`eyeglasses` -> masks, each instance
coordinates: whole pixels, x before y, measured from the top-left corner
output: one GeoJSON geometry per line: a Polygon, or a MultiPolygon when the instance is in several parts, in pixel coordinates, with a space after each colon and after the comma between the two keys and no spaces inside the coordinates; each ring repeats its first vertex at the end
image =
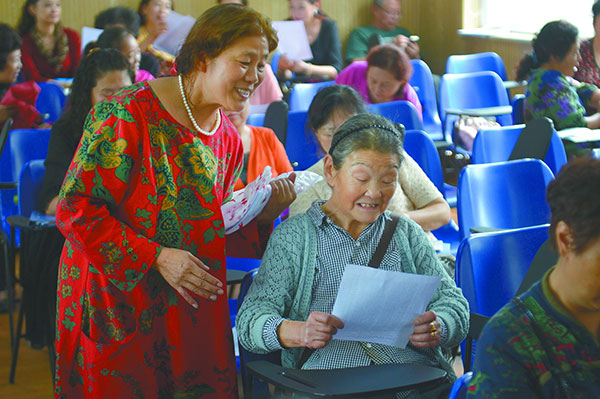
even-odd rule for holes
{"type": "Polygon", "coordinates": [[[382,6],[377,6],[380,8],[384,11],[384,13],[390,16],[395,17],[400,17],[401,15],[401,10],[391,10],[386,8],[382,6]]]}

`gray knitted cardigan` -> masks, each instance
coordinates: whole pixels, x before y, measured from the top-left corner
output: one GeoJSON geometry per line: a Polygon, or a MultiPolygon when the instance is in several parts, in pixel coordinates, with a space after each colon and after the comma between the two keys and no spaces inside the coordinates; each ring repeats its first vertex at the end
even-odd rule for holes
{"type": "MultiPolygon", "coordinates": [[[[236,327],[240,344],[249,351],[257,353],[268,353],[263,337],[263,329],[266,322],[271,316],[280,316],[292,320],[305,321],[308,317],[315,273],[317,240],[316,227],[308,214],[304,213],[293,217],[278,226],[271,236],[259,270],[237,316],[236,327]]],[[[469,325],[469,307],[465,298],[439,262],[435,252],[423,231],[416,223],[406,217],[401,217],[393,238],[400,249],[401,259],[400,271],[410,273],[442,276],[442,280],[427,309],[434,310],[444,324],[446,335],[442,340],[441,346],[448,348],[458,345],[466,336],[469,325]]],[[[301,356],[303,348],[291,348],[282,350],[282,366],[295,368],[301,356]]],[[[440,346],[425,351],[433,351],[432,355],[439,360],[440,367],[447,371],[449,376],[454,379],[454,373],[451,366],[442,354],[440,346]]]]}

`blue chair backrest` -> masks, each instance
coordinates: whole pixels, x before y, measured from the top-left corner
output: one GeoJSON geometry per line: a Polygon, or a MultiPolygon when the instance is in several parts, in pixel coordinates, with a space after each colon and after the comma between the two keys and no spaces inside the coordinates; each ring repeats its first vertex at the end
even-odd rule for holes
{"type": "Polygon", "coordinates": [[[413,158],[441,193],[445,193],[442,167],[438,152],[430,136],[420,130],[407,130],[405,135],[404,146],[405,151],[413,158]]]}
{"type": "MultiPolygon", "coordinates": [[[[511,126],[504,126],[499,128],[482,130],[476,136],[473,144],[472,159],[472,163],[477,164],[508,161],[521,132],[525,125],[513,125],[511,126]]],[[[553,131],[549,148],[544,161],[549,167],[552,172],[556,175],[562,166],[567,162],[567,158],[563,143],[557,133],[553,131]]]]}
{"type": "Polygon", "coordinates": [[[307,111],[309,108],[316,93],[322,88],[328,86],[332,85],[336,82],[332,80],[330,81],[312,83],[298,83],[292,86],[289,99],[289,111],[307,111]]]}
{"type": "Polygon", "coordinates": [[[27,162],[21,171],[18,188],[18,214],[29,218],[32,211],[35,210],[35,203],[40,191],[45,171],[44,160],[42,159],[38,159],[27,162]]]}
{"type": "Polygon", "coordinates": [[[53,123],[59,118],[65,105],[66,97],[61,87],[57,84],[46,82],[37,83],[39,84],[41,90],[36,101],[36,109],[42,114],[48,114],[48,121],[53,123]]]}
{"type": "Polygon", "coordinates": [[[462,289],[464,297],[468,300],[471,312],[490,317],[509,301],[515,295],[523,280],[539,248],[548,238],[548,224],[473,235],[461,241],[456,258],[456,283],[462,289]]]}
{"type": "MultiPolygon", "coordinates": [[[[451,141],[452,128],[458,117],[453,115],[447,115],[445,110],[449,108],[457,108],[461,109],[476,108],[481,108],[510,105],[506,90],[503,85],[502,79],[495,72],[487,71],[478,72],[459,74],[446,74],[442,76],[439,91],[439,107],[440,117],[443,123],[446,140],[451,141]]],[[[512,116],[509,114],[496,116],[496,120],[500,125],[505,126],[512,124],[512,116]]]]}
{"type": "Polygon", "coordinates": [[[306,130],[307,111],[296,111],[288,113],[288,120],[287,135],[285,145],[286,152],[291,163],[295,165],[294,170],[304,170],[310,167],[320,159],[320,148],[315,135],[306,130]]]}
{"type": "Polygon", "coordinates": [[[537,159],[524,159],[512,161],[484,164],[471,164],[463,168],[459,176],[457,209],[459,226],[462,239],[469,236],[471,227],[484,227],[502,229],[511,229],[548,223],[550,219],[550,210],[546,200],[546,186],[554,179],[554,175],[545,163],[537,159]]]}
{"type": "Polygon", "coordinates": [[[466,394],[467,388],[472,378],[473,373],[470,371],[465,373],[455,381],[452,387],[451,391],[449,395],[449,399],[466,399],[466,394]]]}
{"type": "Polygon", "coordinates": [[[372,104],[368,104],[367,107],[368,112],[378,114],[385,117],[395,123],[402,123],[406,130],[423,130],[423,124],[413,104],[407,101],[400,100],[391,102],[372,104]]]}
{"type": "MultiPolygon", "coordinates": [[[[242,345],[239,345],[240,363],[240,370],[242,378],[242,382],[244,391],[244,397],[249,398],[266,398],[270,397],[268,386],[266,382],[260,381],[257,379],[254,380],[252,392],[249,392],[248,382],[250,377],[246,369],[246,364],[253,361],[263,360],[277,364],[281,364],[281,351],[277,351],[266,354],[258,354],[247,351],[242,345]]],[[[238,311],[242,305],[246,295],[251,286],[252,282],[258,271],[257,268],[247,273],[242,281],[238,298],[238,311]]]]}
{"type": "Polygon", "coordinates": [[[260,127],[264,126],[265,114],[263,113],[256,113],[254,114],[250,114],[247,119],[246,124],[253,126],[257,126],[260,127]]]}
{"type": "Polygon", "coordinates": [[[513,110],[512,114],[513,120],[513,124],[524,124],[524,108],[525,94],[516,94],[513,98],[512,102],[513,110]]]}
{"type": "Polygon", "coordinates": [[[483,52],[479,53],[462,55],[452,55],[448,57],[446,65],[446,73],[467,73],[483,71],[492,71],[497,73],[503,81],[507,80],[506,68],[502,59],[496,52],[483,52]]]}
{"type": "Polygon", "coordinates": [[[419,59],[412,59],[411,63],[413,67],[413,74],[409,82],[416,91],[422,106],[423,123],[424,131],[431,136],[433,140],[443,140],[441,120],[438,112],[437,97],[432,74],[430,69],[426,63],[419,59]]]}
{"type": "MultiPolygon", "coordinates": [[[[50,139],[50,129],[15,129],[10,132],[3,152],[0,156],[0,182],[9,182],[16,183],[19,181],[20,173],[23,167],[28,161],[36,159],[45,159],[47,155],[49,139],[50,139]]],[[[5,190],[0,190],[0,205],[2,209],[0,216],[2,220],[2,228],[9,234],[10,228],[5,218],[18,213],[18,208],[14,198],[17,194],[17,189],[7,189],[5,190]]]]}

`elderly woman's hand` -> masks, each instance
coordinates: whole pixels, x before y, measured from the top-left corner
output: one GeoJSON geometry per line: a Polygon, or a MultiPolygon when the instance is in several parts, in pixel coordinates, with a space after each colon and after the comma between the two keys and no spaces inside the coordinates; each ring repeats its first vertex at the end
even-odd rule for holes
{"type": "Polygon", "coordinates": [[[270,198],[262,212],[256,218],[259,224],[272,223],[296,198],[296,193],[294,188],[294,184],[296,176],[293,172],[288,178],[276,179],[271,182],[272,193],[270,198]]]}
{"type": "Polygon", "coordinates": [[[309,348],[316,349],[322,348],[326,346],[328,342],[332,340],[333,336],[337,333],[337,330],[343,328],[344,326],[343,322],[337,317],[323,312],[312,311],[304,324],[301,332],[302,346],[309,348]]]}
{"type": "Polygon", "coordinates": [[[178,249],[165,247],[161,251],[157,259],[154,264],[154,266],[171,286],[191,305],[195,308],[199,308],[196,300],[190,295],[189,291],[209,300],[216,300],[218,295],[224,294],[223,283],[208,272],[211,269],[189,252],[178,249]]]}
{"type": "Polygon", "coordinates": [[[440,324],[434,311],[428,311],[414,319],[414,329],[413,334],[409,335],[409,339],[412,344],[417,347],[426,348],[434,347],[440,344],[441,340],[441,333],[440,324]]]}

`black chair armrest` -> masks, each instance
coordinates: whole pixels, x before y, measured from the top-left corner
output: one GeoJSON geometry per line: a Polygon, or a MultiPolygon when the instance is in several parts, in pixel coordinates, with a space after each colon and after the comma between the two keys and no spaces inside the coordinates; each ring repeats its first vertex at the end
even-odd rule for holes
{"type": "Polygon", "coordinates": [[[446,372],[439,368],[415,364],[389,364],[328,370],[306,370],[290,369],[265,361],[255,361],[247,364],[247,369],[249,373],[274,385],[285,389],[314,396],[349,397],[366,397],[370,395],[395,392],[408,389],[427,390],[446,377],[446,372]]]}
{"type": "Polygon", "coordinates": [[[470,232],[476,234],[476,233],[480,233],[497,232],[506,230],[507,229],[482,226],[475,226],[470,228],[470,232]]]}
{"type": "Polygon", "coordinates": [[[18,187],[18,183],[16,182],[0,182],[0,189],[15,189],[18,187]]]}

